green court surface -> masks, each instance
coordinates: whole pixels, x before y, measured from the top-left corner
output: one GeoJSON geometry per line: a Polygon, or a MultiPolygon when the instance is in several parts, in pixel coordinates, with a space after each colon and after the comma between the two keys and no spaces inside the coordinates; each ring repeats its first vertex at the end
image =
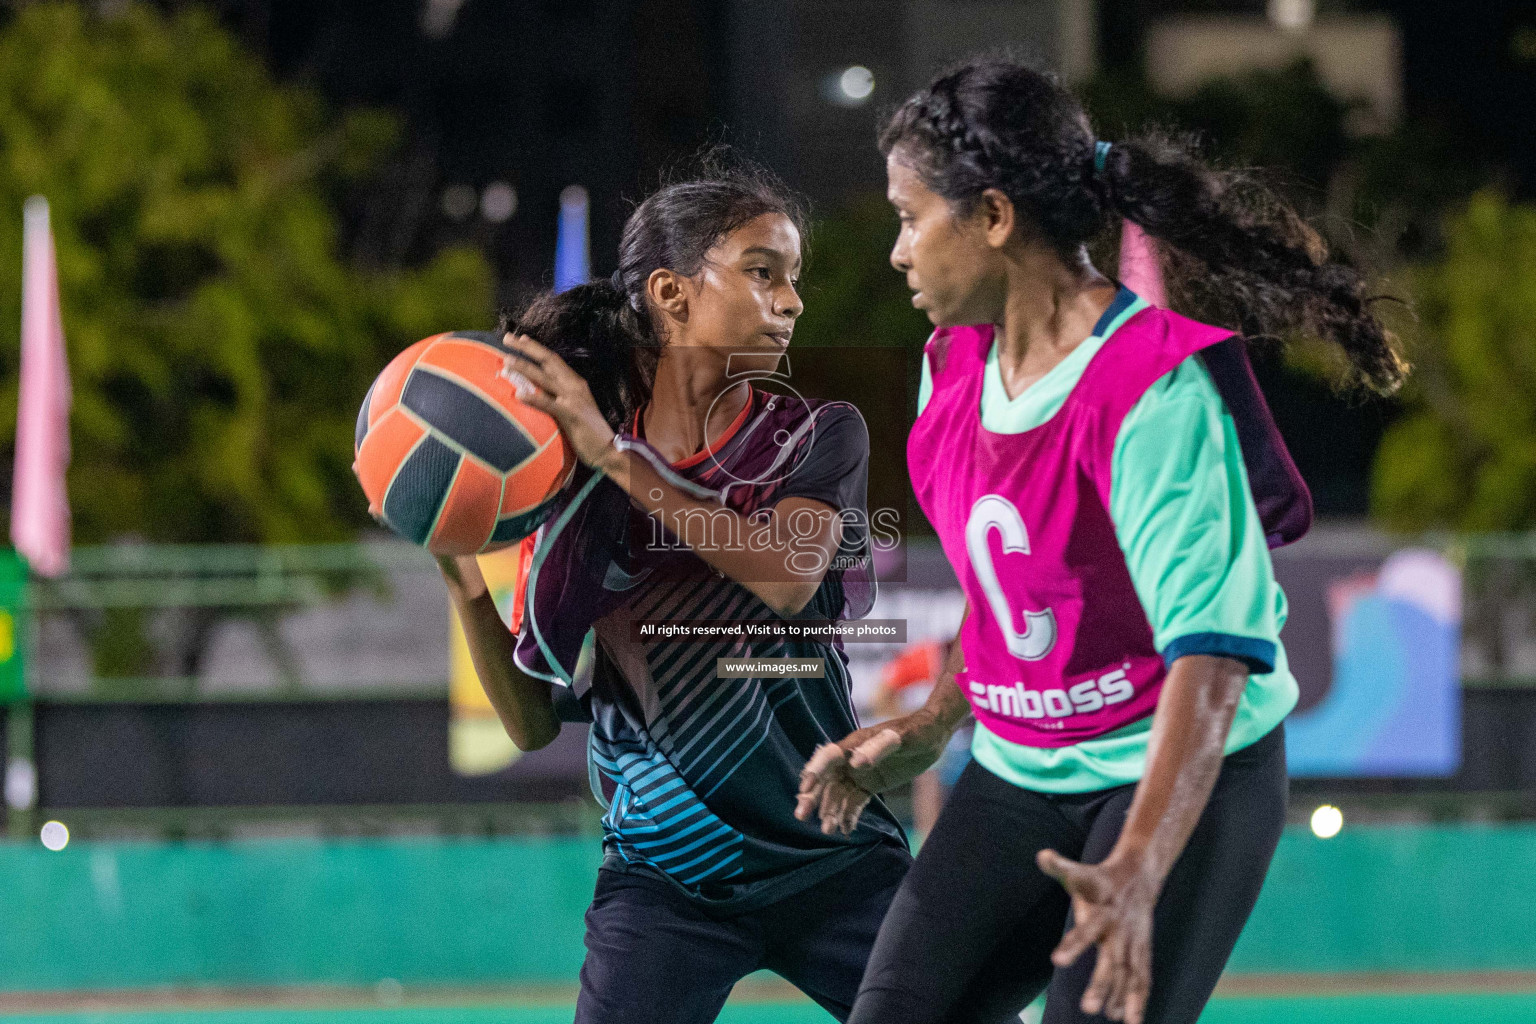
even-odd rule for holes
{"type": "MultiPolygon", "coordinates": [[[[1484,1024],[1527,1024],[1536,1019],[1536,994],[1437,994],[1352,995],[1216,998],[1201,1019],[1207,1024],[1484,1024]]],[[[568,1005],[521,1007],[513,1005],[478,1006],[279,1010],[269,1009],[142,1011],[118,1012],[107,1010],[0,1016],[8,1024],[249,1024],[564,1024],[572,1020],[573,1008],[568,1005]]],[[[756,1003],[729,1006],[719,1019],[719,1024],[824,1024],[832,1018],[807,1003],[756,1003]]]]}

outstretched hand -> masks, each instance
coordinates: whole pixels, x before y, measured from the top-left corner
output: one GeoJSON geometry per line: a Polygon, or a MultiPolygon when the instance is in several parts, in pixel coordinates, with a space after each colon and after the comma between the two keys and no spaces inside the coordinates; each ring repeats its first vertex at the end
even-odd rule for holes
{"type": "Polygon", "coordinates": [[[1078,863],[1048,849],[1038,852],[1037,863],[1043,872],[1059,881],[1071,896],[1074,925],[1051,955],[1056,967],[1069,967],[1093,945],[1098,949],[1096,965],[1081,1002],[1083,1012],[1133,1024],[1142,1024],[1150,991],[1153,914],[1162,883],[1148,873],[1140,856],[1112,854],[1097,866],[1078,863]]]}
{"type": "Polygon", "coordinates": [[[855,731],[839,742],[819,745],[802,771],[794,816],[803,821],[819,815],[823,834],[851,833],[873,794],[908,782],[936,763],[953,730],[942,725],[931,711],[924,708],[911,714],[855,731]]]}

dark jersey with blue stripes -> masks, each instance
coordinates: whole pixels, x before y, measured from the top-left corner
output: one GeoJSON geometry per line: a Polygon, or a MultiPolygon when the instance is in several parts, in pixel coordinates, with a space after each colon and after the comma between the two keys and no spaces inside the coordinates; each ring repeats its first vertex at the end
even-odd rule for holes
{"type": "MultiPolygon", "coordinates": [[[[604,821],[606,866],[659,874],[696,899],[721,908],[748,909],[782,898],[847,866],[878,843],[905,845],[905,835],[884,802],[873,800],[852,835],[823,835],[818,821],[799,822],[793,815],[800,772],[817,745],[839,739],[857,728],[846,659],[839,645],[811,640],[636,640],[635,621],[716,619],[769,621],[776,614],[752,592],[690,555],[681,568],[639,580],[607,580],[607,586],[632,588],[630,599],[595,623],[598,650],[590,698],[593,721],[589,751],[595,784],[608,806],[604,821]],[[716,678],[717,658],[822,658],[824,679],[716,678]]],[[[868,443],[863,422],[855,415],[829,417],[775,500],[794,495],[813,498],[838,509],[864,509],[868,443]]],[[[836,619],[844,605],[841,571],[832,568],[799,618],[836,619]]]]}

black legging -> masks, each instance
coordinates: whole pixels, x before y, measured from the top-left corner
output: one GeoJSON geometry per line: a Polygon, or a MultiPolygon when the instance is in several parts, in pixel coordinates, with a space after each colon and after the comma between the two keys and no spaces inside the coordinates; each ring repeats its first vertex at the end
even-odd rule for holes
{"type": "MultiPolygon", "coordinates": [[[[974,762],[966,768],[883,921],[849,1024],[994,1024],[1012,1019],[1048,986],[1044,1024],[1106,1019],[1084,1015],[1078,1006],[1096,961],[1092,949],[1070,968],[1053,970],[1049,957],[1069,923],[1069,900],[1062,886],[1036,868],[1035,853],[1045,847],[1086,863],[1098,863],[1111,851],[1123,827],[1135,786],[1072,795],[1047,795],[1015,787],[974,762]]],[[[1209,998],[1257,898],[1284,823],[1287,785],[1282,725],[1249,747],[1226,756],[1210,801],[1184,851],[1167,878],[1154,915],[1152,981],[1146,1024],[1194,1024],[1209,998]]]]}

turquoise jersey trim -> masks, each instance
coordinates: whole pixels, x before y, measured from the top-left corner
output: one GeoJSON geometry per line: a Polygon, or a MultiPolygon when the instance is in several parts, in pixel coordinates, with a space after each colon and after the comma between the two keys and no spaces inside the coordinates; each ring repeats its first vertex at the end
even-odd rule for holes
{"type": "Polygon", "coordinates": [[[605,475],[599,471],[594,471],[591,477],[574,497],[570,504],[550,527],[535,552],[525,590],[526,598],[525,618],[545,662],[553,668],[555,674],[546,673],[521,664],[514,653],[514,661],[519,669],[532,676],[567,687],[573,687],[574,683],[548,645],[539,629],[532,599],[539,573],[556,537],[564,530],[581,504],[605,475]]]}
{"type": "MultiPolygon", "coordinates": [[[[1199,357],[1191,357],[1152,386],[1128,414],[1115,443],[1110,512],[1134,585],[1153,628],[1156,647],[1169,664],[1184,654],[1219,654],[1244,660],[1255,673],[1249,677],[1225,749],[1230,753],[1263,738],[1295,707],[1298,691],[1279,638],[1288,607],[1276,582],[1230,415],[1199,357]]],[[[1015,785],[1044,792],[1086,792],[1137,782],[1144,771],[1151,716],[1103,736],[1065,748],[1031,748],[1002,739],[978,723],[972,753],[982,766],[1015,785]]],[[[1010,401],[993,372],[995,345],[983,381],[982,424],[995,433],[1019,432],[1041,425],[1057,412],[1105,338],[1147,304],[1122,288],[1133,299],[1100,323],[1103,328],[1043,377],[1010,401]]]]}
{"type": "MultiPolygon", "coordinates": [[[[989,348],[985,363],[981,412],[983,426],[992,433],[1020,433],[1042,425],[1058,412],[1088,364],[1105,342],[1125,321],[1148,306],[1148,302],[1122,286],[1087,338],[1041,378],[1012,399],[1007,396],[1001,377],[996,340],[989,348]]],[[[922,364],[917,409],[919,416],[925,408],[933,389],[930,365],[925,352],[922,364]]]]}
{"type": "Polygon", "coordinates": [[[1270,641],[1216,632],[1205,632],[1184,635],[1170,642],[1162,652],[1166,666],[1170,669],[1179,657],[1191,655],[1203,655],[1227,657],[1244,662],[1251,673],[1264,674],[1274,671],[1276,644],[1270,641]]]}
{"type": "Polygon", "coordinates": [[[984,368],[981,405],[981,421],[984,428],[993,433],[1005,434],[1020,433],[1039,427],[1052,418],[1062,407],[1091,360],[1121,325],[1149,304],[1128,289],[1122,287],[1086,340],[1078,345],[1059,363],[1038,380],[1010,399],[1003,384],[996,339],[988,351],[984,368]]]}
{"type": "Polygon", "coordinates": [[[928,355],[925,351],[923,355],[917,405],[917,414],[920,415],[925,408],[932,394],[933,388],[931,370],[928,355]]]}

